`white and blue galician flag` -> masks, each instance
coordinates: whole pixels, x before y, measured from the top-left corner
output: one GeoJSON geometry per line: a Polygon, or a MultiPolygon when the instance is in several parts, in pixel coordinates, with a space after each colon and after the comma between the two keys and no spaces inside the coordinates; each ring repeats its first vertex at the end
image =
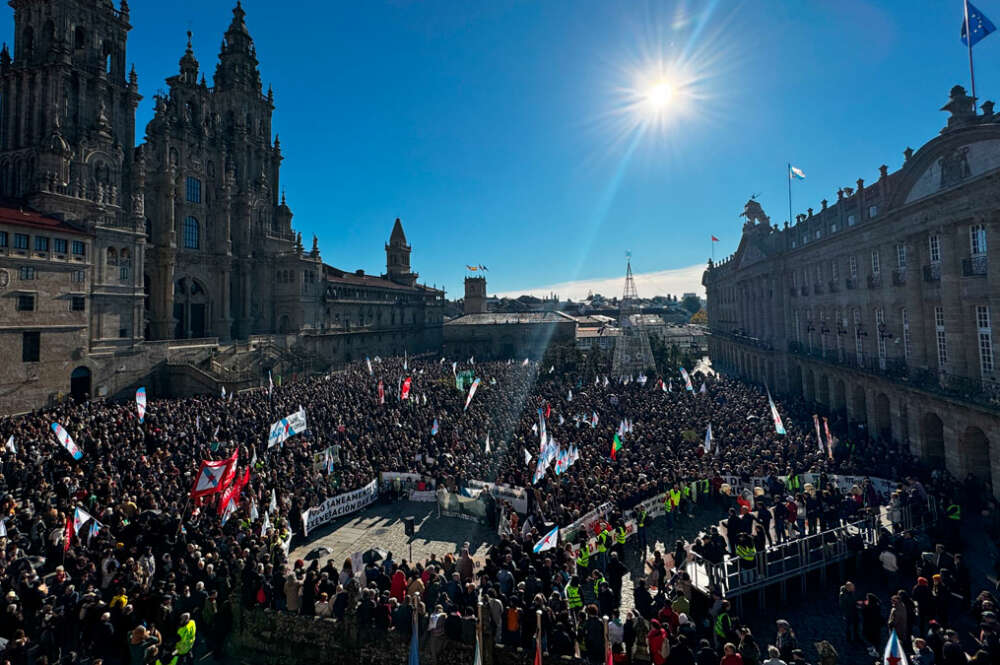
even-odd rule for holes
{"type": "Polygon", "coordinates": [[[965,2],[965,8],[968,24],[963,20],[961,28],[961,40],[964,46],[973,46],[988,35],[996,30],[995,25],[979,10],[970,2],[965,2]],[[971,45],[970,43],[969,34],[971,34],[971,45]],[[967,26],[972,29],[967,31],[967,26]]]}
{"type": "Polygon", "coordinates": [[[480,384],[480,378],[476,377],[470,388],[465,404],[463,411],[467,410],[470,403],[480,384]]]}
{"type": "Polygon", "coordinates": [[[888,640],[883,654],[882,665],[908,665],[908,660],[905,653],[902,648],[895,630],[893,629],[888,640]]]}
{"type": "Polygon", "coordinates": [[[439,424],[437,418],[434,418],[431,430],[431,436],[436,436],[439,430],[439,424]]]}
{"type": "Polygon", "coordinates": [[[804,180],[806,177],[803,170],[795,166],[789,165],[789,178],[793,180],[804,180]]]}
{"type": "Polygon", "coordinates": [[[71,455],[76,460],[81,459],[83,455],[82,453],[69,434],[59,423],[52,423],[51,427],[55,434],[59,442],[71,455]]]}
{"type": "Polygon", "coordinates": [[[536,554],[551,549],[555,548],[558,542],[558,536],[559,528],[556,526],[540,540],[534,546],[532,551],[536,554]]]}
{"type": "Polygon", "coordinates": [[[785,436],[786,432],[781,418],[770,394],[767,390],[770,409],[775,428],[777,434],[785,436]]]}
{"type": "Polygon", "coordinates": [[[88,544],[93,537],[98,534],[101,528],[100,523],[95,520],[93,520],[89,529],[88,534],[88,544]]]}
{"type": "Polygon", "coordinates": [[[77,506],[74,511],[73,520],[73,527],[74,533],[78,535],[81,529],[85,523],[93,519],[93,517],[85,510],[77,506]]]}
{"type": "Polygon", "coordinates": [[[704,444],[704,452],[706,453],[710,452],[712,446],[713,438],[712,432],[712,428],[711,424],[709,424],[706,432],[704,444]]]}
{"type": "Polygon", "coordinates": [[[300,407],[300,409],[272,425],[268,439],[268,449],[303,431],[307,428],[305,409],[300,407]]]}
{"type": "Polygon", "coordinates": [[[140,424],[144,421],[144,417],[146,410],[147,401],[146,396],[146,391],[144,387],[141,387],[137,389],[135,397],[139,420],[140,424]]]}

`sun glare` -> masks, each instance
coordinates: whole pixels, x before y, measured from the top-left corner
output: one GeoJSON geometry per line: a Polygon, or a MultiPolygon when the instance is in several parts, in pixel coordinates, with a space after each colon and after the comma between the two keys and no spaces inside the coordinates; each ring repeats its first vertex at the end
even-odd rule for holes
{"type": "Polygon", "coordinates": [[[647,89],[645,95],[646,102],[648,107],[651,112],[658,113],[664,111],[670,104],[674,95],[674,89],[671,83],[667,81],[659,81],[647,89]]]}

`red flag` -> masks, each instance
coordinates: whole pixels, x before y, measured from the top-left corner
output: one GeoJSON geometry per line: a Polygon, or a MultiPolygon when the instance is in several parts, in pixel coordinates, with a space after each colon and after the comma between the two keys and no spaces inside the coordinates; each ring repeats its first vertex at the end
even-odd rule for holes
{"type": "Polygon", "coordinates": [[[229,503],[234,501],[238,504],[242,489],[249,482],[250,470],[248,467],[242,476],[234,482],[223,492],[219,502],[218,514],[223,515],[229,503]]]}
{"type": "Polygon", "coordinates": [[[191,492],[191,498],[196,499],[222,491],[231,480],[236,462],[237,453],[235,450],[229,458],[218,461],[203,460],[191,492]]]}
{"type": "Polygon", "coordinates": [[[541,646],[540,641],[536,641],[536,652],[533,665],[542,665],[542,659],[541,646]]]}
{"type": "Polygon", "coordinates": [[[73,521],[71,517],[67,518],[66,530],[64,536],[64,552],[68,551],[70,547],[73,534],[73,521]]]}
{"type": "Polygon", "coordinates": [[[551,405],[547,402],[546,401],[545,417],[546,419],[550,418],[551,412],[551,405]]]}
{"type": "Polygon", "coordinates": [[[711,237],[712,242],[719,242],[719,239],[713,235],[711,237]]]}
{"type": "Polygon", "coordinates": [[[409,396],[411,384],[411,378],[407,377],[404,381],[402,385],[401,392],[401,400],[407,400],[409,396]]]}
{"type": "Polygon", "coordinates": [[[383,382],[380,380],[378,383],[378,395],[379,405],[384,404],[384,391],[383,382]]]}

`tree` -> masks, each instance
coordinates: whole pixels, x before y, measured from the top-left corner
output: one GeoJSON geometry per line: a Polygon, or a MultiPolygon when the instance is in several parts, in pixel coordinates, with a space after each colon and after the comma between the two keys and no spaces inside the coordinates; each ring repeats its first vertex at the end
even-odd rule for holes
{"type": "Polygon", "coordinates": [[[693,314],[689,322],[693,324],[707,325],[708,321],[707,317],[707,313],[703,307],[693,314]]]}
{"type": "Polygon", "coordinates": [[[697,296],[689,295],[685,296],[680,306],[691,314],[696,313],[701,307],[700,299],[697,296]]]}

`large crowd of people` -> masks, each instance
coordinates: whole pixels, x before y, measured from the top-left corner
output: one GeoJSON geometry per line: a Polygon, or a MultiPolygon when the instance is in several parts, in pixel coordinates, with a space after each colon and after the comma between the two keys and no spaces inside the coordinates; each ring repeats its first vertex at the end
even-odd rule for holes
{"type": "MultiPolygon", "coordinates": [[[[715,665],[804,662],[788,624],[778,626],[771,653],[758,647],[719,589],[710,595],[693,588],[687,566],[695,554],[710,562],[766,550],[771,543],[842,523],[894,499],[864,491],[841,494],[835,487],[791,488],[778,478],[806,473],[867,475],[901,481],[894,500],[921,503],[929,493],[969,511],[987,508],[991,493],[971,480],[960,485],[939,471],[932,479],[908,452],[877,441],[843,442],[829,456],[816,446],[810,410],[794,400],[779,403],[787,433],[777,436],[763,389],[723,377],[697,375],[693,392],[672,374],[627,382],[521,361],[457,363],[482,380],[466,410],[467,392],[458,390],[451,358],[376,358],[330,375],[230,395],[150,400],[142,424],[132,401],[65,402],[50,409],[0,420],[0,440],[14,443],[0,454],[0,592],[3,596],[0,661],[11,665],[188,663],[204,652],[223,660],[235,603],[340,620],[355,616],[362,639],[376,639],[389,630],[408,635],[415,622],[432,660],[448,639],[470,641],[476,633],[478,605],[484,604],[484,627],[502,648],[533,649],[540,635],[545,653],[605,663],[605,621],[614,662],[715,665]],[[514,530],[474,558],[465,548],[417,563],[389,557],[354,571],[350,563],[289,561],[289,539],[303,537],[302,512],[331,496],[363,487],[383,471],[417,473],[455,491],[476,478],[528,488],[528,510],[514,530]],[[636,548],[615,543],[601,560],[581,561],[565,543],[536,555],[532,547],[552,524],[563,526],[610,500],[612,525],[643,500],[691,481],[708,481],[712,501],[736,511],[716,530],[660,553],[641,547],[641,575],[625,564],[636,548]],[[216,495],[190,499],[201,460],[224,460],[236,450],[238,475],[251,471],[234,514],[220,517],[216,495]],[[560,444],[577,448],[580,458],[565,472],[532,482],[536,467],[524,457],[539,450],[538,409],[548,414],[546,432],[560,444]],[[765,493],[750,512],[719,491],[721,476],[768,478],[765,493]],[[309,430],[268,449],[270,424],[301,408],[306,411],[309,430]],[[83,451],[78,461],[58,444],[50,428],[58,421],[83,451]],[[624,420],[631,424],[612,460],[611,442],[624,420]],[[706,426],[712,424],[714,448],[706,454],[703,443],[706,426]],[[623,602],[623,579],[631,577],[635,592],[623,602]],[[317,465],[315,455],[329,449],[333,459],[317,465]],[[409,398],[401,400],[401,385],[409,377],[409,398]],[[79,508],[94,519],[76,524],[79,508]]],[[[933,652],[937,643],[923,626],[948,627],[949,609],[979,612],[982,647],[996,665],[1000,656],[990,629],[994,602],[953,565],[927,567],[904,540],[887,533],[882,550],[897,558],[894,572],[901,585],[918,572],[925,583],[900,594],[899,605],[914,610],[901,624],[897,608],[874,629],[868,602],[857,612],[860,635],[880,650],[886,620],[908,637],[919,634],[933,652]],[[942,588],[963,590],[966,606],[934,601],[942,588]]]]}

